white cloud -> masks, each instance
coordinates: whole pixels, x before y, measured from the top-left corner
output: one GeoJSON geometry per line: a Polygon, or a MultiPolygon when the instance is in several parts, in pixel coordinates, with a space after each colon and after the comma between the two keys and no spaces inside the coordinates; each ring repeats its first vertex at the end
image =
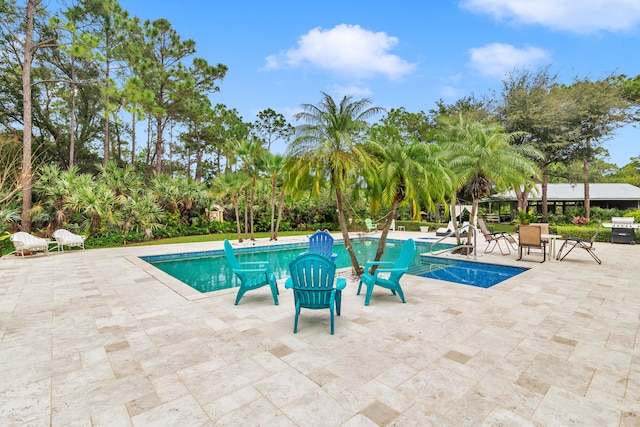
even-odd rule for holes
{"type": "Polygon", "coordinates": [[[268,70],[289,67],[314,66],[335,73],[352,77],[361,78],[379,74],[385,75],[392,79],[397,79],[412,72],[416,66],[389,52],[398,43],[398,39],[383,32],[373,32],[362,28],[358,25],[350,25],[342,24],[328,30],[314,28],[299,38],[297,47],[277,55],[271,55],[267,57],[264,69],[268,70]]]}
{"type": "Polygon", "coordinates": [[[369,88],[361,87],[354,85],[345,86],[336,84],[332,86],[331,92],[339,97],[340,99],[345,96],[351,95],[355,98],[365,97],[369,97],[372,95],[372,91],[369,88]]]}
{"type": "Polygon", "coordinates": [[[440,94],[442,98],[447,99],[458,99],[463,96],[464,92],[464,91],[458,88],[451,86],[445,85],[447,86],[442,86],[440,89],[440,94]]]}
{"type": "Polygon", "coordinates": [[[488,14],[499,20],[506,20],[514,24],[537,24],[555,29],[579,33],[589,33],[601,31],[628,31],[637,27],[640,23],[640,1],[636,0],[493,0],[462,0],[460,6],[473,12],[488,14]]]}
{"type": "Polygon", "coordinates": [[[519,49],[509,44],[493,43],[482,47],[469,49],[470,57],[469,65],[484,74],[498,77],[502,77],[515,68],[531,67],[544,61],[549,61],[549,55],[545,50],[534,47],[519,49]]]}

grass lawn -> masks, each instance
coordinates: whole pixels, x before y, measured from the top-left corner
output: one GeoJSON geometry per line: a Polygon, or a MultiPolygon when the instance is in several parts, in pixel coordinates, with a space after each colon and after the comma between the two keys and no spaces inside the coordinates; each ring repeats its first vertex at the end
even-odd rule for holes
{"type": "MultiPolygon", "coordinates": [[[[181,236],[169,238],[149,240],[151,241],[132,243],[128,246],[143,246],[167,244],[186,243],[202,242],[217,241],[221,241],[225,239],[232,240],[237,240],[237,233],[228,233],[224,234],[213,234],[203,235],[181,236]]],[[[286,232],[279,232],[278,236],[284,236],[309,235],[313,233],[309,231],[288,231],[286,232]]],[[[254,234],[255,238],[268,238],[270,234],[269,232],[258,232],[254,234]]],[[[246,240],[243,233],[241,236],[246,240]]]]}

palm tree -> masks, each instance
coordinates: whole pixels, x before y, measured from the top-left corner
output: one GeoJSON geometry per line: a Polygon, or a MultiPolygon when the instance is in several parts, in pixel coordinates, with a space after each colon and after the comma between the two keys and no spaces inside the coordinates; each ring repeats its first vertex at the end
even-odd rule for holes
{"type": "MultiPolygon", "coordinates": [[[[20,219],[20,211],[16,208],[5,207],[0,209],[0,233],[6,233],[10,223],[18,223],[20,219]]],[[[1,253],[1,245],[0,243],[0,255],[1,253]]]]}
{"type": "Polygon", "coordinates": [[[104,184],[91,181],[89,175],[82,175],[81,177],[89,176],[89,179],[79,181],[78,185],[67,201],[67,206],[72,210],[88,216],[88,223],[86,227],[90,236],[95,236],[102,228],[121,223],[120,218],[121,215],[118,209],[118,199],[114,192],[104,184]]]}
{"type": "Polygon", "coordinates": [[[100,180],[113,190],[118,197],[123,196],[130,196],[134,193],[139,192],[143,190],[144,179],[141,173],[135,170],[135,169],[132,165],[128,164],[122,167],[118,166],[117,162],[111,160],[105,165],[99,165],[98,168],[100,172],[100,180]]]}
{"type": "Polygon", "coordinates": [[[237,172],[226,172],[218,176],[213,183],[213,190],[217,197],[224,198],[229,196],[232,198],[235,214],[237,227],[238,241],[242,242],[240,222],[239,205],[239,195],[246,186],[248,180],[245,173],[241,171],[237,172]]]}
{"type": "Polygon", "coordinates": [[[513,145],[512,141],[522,134],[518,132],[506,133],[499,125],[488,125],[477,122],[469,122],[461,116],[453,123],[449,123],[448,131],[444,134],[446,138],[445,143],[452,156],[450,164],[458,170],[463,171],[462,176],[465,182],[469,184],[473,200],[471,216],[472,225],[477,226],[477,209],[480,199],[489,195],[493,185],[499,190],[506,189],[525,184],[530,181],[539,178],[540,172],[534,161],[543,155],[529,144],[513,145]]]}
{"type": "Polygon", "coordinates": [[[280,190],[277,213],[277,217],[274,230],[273,239],[277,240],[278,233],[282,218],[286,196],[288,195],[290,200],[298,200],[303,197],[304,190],[313,186],[313,178],[309,172],[308,165],[298,161],[291,157],[285,157],[285,161],[282,170],[282,184],[280,190]]]}
{"type": "Polygon", "coordinates": [[[207,192],[204,184],[187,177],[181,177],[173,178],[167,175],[160,174],[154,176],[151,182],[151,186],[161,207],[173,215],[171,219],[178,227],[182,226],[198,208],[210,205],[207,192]]]}
{"type": "Polygon", "coordinates": [[[370,152],[377,158],[379,162],[368,179],[371,190],[381,202],[383,206],[390,206],[390,211],[386,218],[374,261],[379,261],[383,254],[389,229],[397,211],[398,206],[404,201],[410,202],[414,215],[420,216],[420,202],[426,203],[428,209],[434,209],[436,202],[444,203],[454,184],[440,146],[432,143],[424,143],[416,140],[410,141],[404,141],[397,128],[389,126],[375,127],[373,129],[371,142],[367,145],[370,152]]]}
{"type": "Polygon", "coordinates": [[[157,202],[154,194],[150,191],[146,193],[135,193],[131,195],[123,205],[122,210],[123,215],[122,228],[125,234],[132,230],[144,232],[146,238],[149,239],[153,236],[153,231],[161,227],[164,214],[162,209],[157,202]]]}
{"type": "Polygon", "coordinates": [[[67,208],[67,202],[80,182],[86,181],[89,177],[88,175],[81,177],[78,173],[79,170],[77,166],[72,166],[67,170],[62,170],[56,165],[45,165],[40,169],[37,180],[34,183],[34,191],[38,197],[39,201],[32,207],[32,215],[37,216],[44,216],[49,218],[48,235],[62,226],[67,220],[68,209],[67,208]]]}
{"type": "Polygon", "coordinates": [[[255,241],[254,234],[254,207],[255,193],[257,185],[257,180],[260,173],[260,168],[266,151],[260,140],[256,139],[237,140],[234,149],[235,155],[240,158],[243,165],[243,170],[249,178],[251,183],[249,188],[245,187],[245,238],[247,229],[250,229],[250,239],[255,241]]]}
{"type": "Polygon", "coordinates": [[[264,158],[265,161],[264,166],[265,171],[266,171],[271,179],[271,194],[270,207],[271,211],[270,230],[270,240],[275,240],[275,225],[276,197],[278,181],[282,174],[285,163],[285,157],[267,152],[264,158]]]}
{"type": "Polygon", "coordinates": [[[362,271],[350,242],[345,214],[345,200],[344,193],[347,183],[359,172],[359,165],[365,164],[370,157],[359,142],[368,126],[367,120],[385,110],[371,105],[372,101],[368,98],[353,100],[352,96],[345,96],[338,105],[331,96],[323,92],[323,98],[319,104],[302,104],[302,111],[293,116],[295,120],[305,122],[296,128],[295,137],[289,148],[289,155],[301,163],[307,163],[316,174],[315,179],[320,180],[324,174],[328,174],[330,183],[335,192],[338,218],[346,249],[349,253],[356,274],[360,275],[362,271]]]}

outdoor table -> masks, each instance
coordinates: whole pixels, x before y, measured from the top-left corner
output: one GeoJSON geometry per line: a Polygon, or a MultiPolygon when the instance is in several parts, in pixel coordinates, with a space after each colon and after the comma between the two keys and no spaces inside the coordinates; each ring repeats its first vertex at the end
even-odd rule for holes
{"type": "Polygon", "coordinates": [[[561,235],[553,234],[542,233],[541,236],[542,239],[547,239],[549,242],[549,255],[552,260],[555,259],[556,255],[556,239],[560,239],[564,236],[561,235]]]}

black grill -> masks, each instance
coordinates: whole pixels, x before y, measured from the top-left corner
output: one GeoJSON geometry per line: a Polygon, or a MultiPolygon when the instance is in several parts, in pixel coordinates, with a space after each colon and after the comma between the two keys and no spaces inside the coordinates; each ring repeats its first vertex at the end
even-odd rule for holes
{"type": "Polygon", "coordinates": [[[629,228],[613,227],[612,230],[611,239],[612,243],[621,243],[634,244],[634,228],[629,228]]]}

